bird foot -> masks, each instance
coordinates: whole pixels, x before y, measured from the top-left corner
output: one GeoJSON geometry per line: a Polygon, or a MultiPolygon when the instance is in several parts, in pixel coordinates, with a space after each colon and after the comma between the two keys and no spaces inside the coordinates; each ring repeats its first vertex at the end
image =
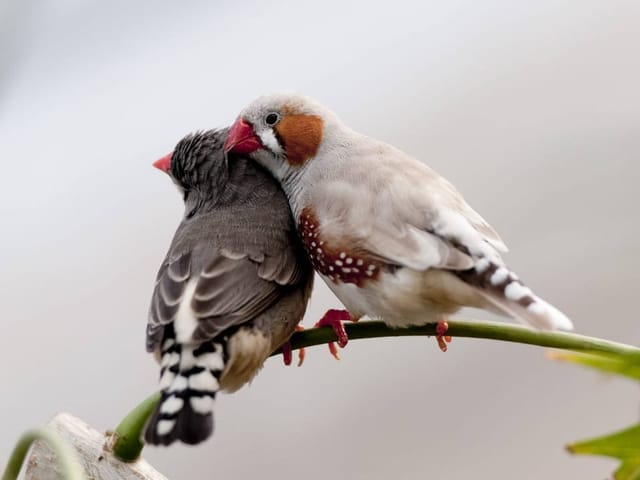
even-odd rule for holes
{"type": "MultiPolygon", "coordinates": [[[[292,348],[291,341],[287,340],[281,347],[283,357],[283,361],[286,366],[290,366],[292,362],[292,348]]],[[[302,366],[306,356],[306,352],[304,346],[298,350],[298,367],[302,366]]],[[[299,325],[295,328],[296,332],[305,330],[304,329],[303,325],[299,325]]]]}
{"type": "MultiPolygon", "coordinates": [[[[352,321],[352,317],[347,310],[329,309],[324,315],[314,326],[317,327],[330,326],[334,331],[337,337],[337,342],[340,347],[343,348],[348,344],[348,336],[342,322],[347,321],[352,321]]],[[[337,361],[340,357],[337,348],[334,342],[329,342],[328,345],[330,352],[337,361]]]]}
{"type": "Polygon", "coordinates": [[[447,343],[451,343],[452,337],[446,334],[449,327],[447,321],[438,321],[436,328],[436,339],[439,347],[442,352],[446,352],[448,347],[447,348],[447,343]]]}

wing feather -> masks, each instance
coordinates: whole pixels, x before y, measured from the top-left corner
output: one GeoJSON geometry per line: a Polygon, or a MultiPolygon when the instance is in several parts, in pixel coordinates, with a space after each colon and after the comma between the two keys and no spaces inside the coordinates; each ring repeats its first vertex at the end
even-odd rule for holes
{"type": "Polygon", "coordinates": [[[323,237],[331,239],[345,238],[345,231],[350,233],[351,246],[389,263],[420,270],[435,268],[451,270],[464,270],[472,267],[476,258],[487,257],[501,265],[500,252],[508,250],[495,230],[476,212],[471,208],[453,185],[427,166],[391,146],[367,138],[367,146],[358,154],[363,156],[362,171],[355,168],[353,162],[343,162],[338,168],[344,168],[330,181],[319,184],[312,202],[319,206],[317,214],[319,218],[323,237]]]}
{"type": "Polygon", "coordinates": [[[160,269],[152,296],[147,329],[147,348],[151,351],[155,350],[161,341],[164,326],[176,320],[182,305],[186,302],[196,320],[193,335],[194,340],[206,340],[214,337],[228,328],[242,324],[257,316],[274,303],[284,294],[288,287],[299,282],[303,273],[297,257],[288,245],[279,252],[246,254],[230,249],[199,246],[193,250],[163,265],[160,269]],[[195,288],[187,288],[194,281],[195,288]]]}

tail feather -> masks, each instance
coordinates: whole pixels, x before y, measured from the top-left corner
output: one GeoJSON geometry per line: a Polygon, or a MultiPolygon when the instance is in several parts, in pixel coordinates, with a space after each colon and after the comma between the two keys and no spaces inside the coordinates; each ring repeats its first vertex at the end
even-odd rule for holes
{"type": "Polygon", "coordinates": [[[205,441],[213,433],[213,410],[215,398],[219,388],[219,379],[225,364],[225,348],[223,341],[217,342],[209,341],[199,345],[189,345],[177,343],[171,328],[167,328],[161,351],[161,369],[160,378],[161,400],[150,418],[145,431],[145,441],[150,444],[159,445],[169,445],[177,440],[192,445],[205,441]]]}
{"type": "Polygon", "coordinates": [[[478,292],[492,305],[498,310],[506,315],[544,330],[573,330],[573,325],[570,319],[562,312],[534,294],[516,275],[505,267],[490,261],[486,257],[477,261],[475,268],[457,273],[463,280],[477,288],[478,292]]]}

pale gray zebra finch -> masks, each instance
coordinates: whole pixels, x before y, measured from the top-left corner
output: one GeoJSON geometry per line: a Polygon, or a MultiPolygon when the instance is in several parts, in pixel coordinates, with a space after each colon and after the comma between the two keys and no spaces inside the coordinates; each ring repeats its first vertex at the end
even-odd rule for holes
{"type": "Polygon", "coordinates": [[[145,438],[148,443],[168,445],[177,440],[190,444],[200,443],[212,434],[214,398],[219,390],[236,391],[253,378],[269,355],[290,338],[304,314],[312,287],[313,270],[300,243],[284,194],[272,177],[261,167],[244,158],[227,159],[222,151],[228,129],[189,135],[180,141],[173,152],[153,164],[169,175],[184,197],[185,213],[159,271],[152,298],[147,329],[147,349],[157,354],[161,363],[160,385],[162,397],[146,428],[145,438]]]}
{"type": "Polygon", "coordinates": [[[485,309],[518,319],[542,329],[572,329],[572,323],[564,314],[537,296],[506,267],[499,253],[508,250],[495,230],[468,205],[454,186],[429,167],[394,147],[351,130],[335,114],[313,100],[298,94],[273,94],[256,99],[240,113],[225,142],[225,151],[245,154],[267,168],[282,185],[307,252],[316,270],[346,307],[353,320],[365,316],[380,319],[394,328],[439,321],[438,344],[445,350],[446,317],[465,306],[485,309]]]}

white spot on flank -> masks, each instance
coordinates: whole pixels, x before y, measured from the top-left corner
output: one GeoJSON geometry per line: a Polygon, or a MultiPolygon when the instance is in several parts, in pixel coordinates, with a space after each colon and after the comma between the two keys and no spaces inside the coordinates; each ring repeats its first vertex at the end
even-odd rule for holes
{"type": "Polygon", "coordinates": [[[323,251],[319,246],[316,250],[317,252],[317,253],[321,254],[323,251]]]}
{"type": "Polygon", "coordinates": [[[497,285],[503,282],[507,279],[509,275],[509,271],[505,268],[504,267],[500,267],[495,271],[490,280],[493,285],[497,285]]]}
{"type": "Polygon", "coordinates": [[[366,273],[367,276],[372,276],[373,274],[374,273],[370,270],[367,270],[366,273]]]}
{"type": "Polygon", "coordinates": [[[343,262],[340,260],[336,260],[335,263],[336,265],[341,267],[342,265],[343,267],[343,262]]]}
{"type": "Polygon", "coordinates": [[[205,391],[217,391],[219,388],[218,383],[214,376],[210,372],[206,370],[194,375],[189,376],[188,382],[189,388],[196,390],[205,391]]]}
{"type": "Polygon", "coordinates": [[[356,263],[358,266],[362,266],[364,263],[362,259],[358,259],[356,263]]]}
{"type": "Polygon", "coordinates": [[[315,248],[317,245],[315,241],[312,241],[311,244],[311,246],[315,248]]]}
{"type": "Polygon", "coordinates": [[[354,273],[359,273],[360,270],[358,268],[354,267],[352,269],[354,273]]]}
{"type": "Polygon", "coordinates": [[[160,410],[161,413],[166,413],[171,415],[176,413],[182,408],[184,403],[183,399],[175,396],[171,396],[164,400],[161,405],[160,410]]]}
{"type": "Polygon", "coordinates": [[[487,270],[490,264],[489,260],[486,259],[486,258],[482,258],[476,262],[475,268],[478,273],[482,273],[487,270]]]}
{"type": "Polygon", "coordinates": [[[346,259],[346,264],[348,264],[348,265],[353,263],[353,259],[350,257],[346,259]]]}
{"type": "Polygon", "coordinates": [[[202,397],[194,397],[190,398],[190,403],[193,410],[200,414],[205,415],[209,413],[213,410],[214,400],[208,396],[202,397]]]}
{"type": "Polygon", "coordinates": [[[522,297],[533,295],[530,289],[517,282],[511,282],[505,289],[504,293],[507,299],[514,301],[520,300],[522,297]]]}
{"type": "Polygon", "coordinates": [[[334,271],[334,267],[330,265],[329,267],[329,271],[334,271]]]}
{"type": "Polygon", "coordinates": [[[340,258],[343,259],[346,257],[346,253],[345,252],[341,252],[339,255],[340,258]]]}
{"type": "Polygon", "coordinates": [[[164,419],[159,421],[158,422],[156,426],[156,431],[158,435],[163,436],[171,432],[175,424],[175,420],[168,420],[164,419]]]}
{"type": "Polygon", "coordinates": [[[343,269],[342,267],[342,272],[345,273],[349,273],[351,272],[351,268],[345,267],[343,269]]]}
{"type": "Polygon", "coordinates": [[[367,269],[368,271],[372,271],[375,270],[376,266],[375,268],[375,265],[371,264],[369,265],[368,265],[367,269]]]}

